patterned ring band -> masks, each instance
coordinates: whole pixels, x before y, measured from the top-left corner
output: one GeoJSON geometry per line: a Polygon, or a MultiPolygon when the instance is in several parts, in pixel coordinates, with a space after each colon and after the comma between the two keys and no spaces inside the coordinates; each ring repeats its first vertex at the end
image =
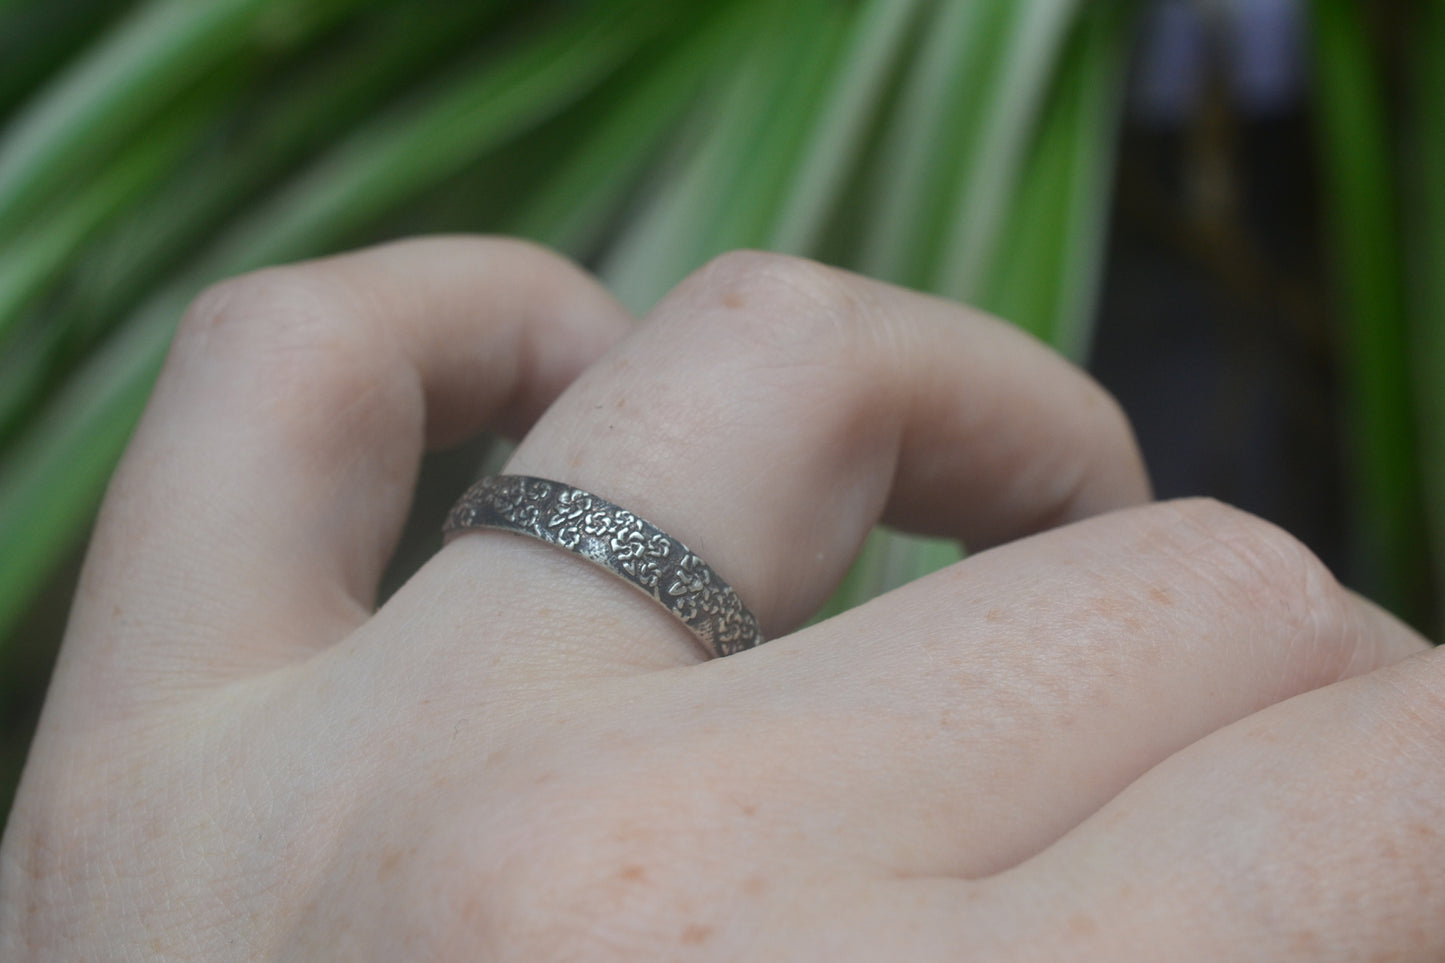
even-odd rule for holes
{"type": "Polygon", "coordinates": [[[452,508],[443,530],[448,540],[468,530],[491,529],[523,534],[566,549],[614,573],[661,604],[685,624],[713,657],[722,657],[763,643],[757,620],[725,581],[681,542],[628,511],[593,494],[550,480],[525,476],[505,475],[484,478],[470,488],[452,508]]]}

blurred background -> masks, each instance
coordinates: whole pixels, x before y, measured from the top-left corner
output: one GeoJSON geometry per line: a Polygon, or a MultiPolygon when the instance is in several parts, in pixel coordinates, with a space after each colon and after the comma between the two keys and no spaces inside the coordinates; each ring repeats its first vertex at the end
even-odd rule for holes
{"type": "MultiPolygon", "coordinates": [[[[1307,542],[1339,575],[1436,637],[1445,527],[1445,0],[549,0],[0,0],[0,815],[7,809],[50,673],[89,524],[186,304],[207,283],[245,270],[420,231],[516,233],[558,247],[595,270],[639,313],[710,255],[741,246],[794,252],[983,306],[1086,363],[1132,415],[1160,495],[1212,494],[1276,521],[1307,542]]],[[[387,581],[393,587],[436,547],[440,516],[492,450],[483,440],[427,458],[411,523],[387,581]]],[[[841,609],[960,556],[958,546],[877,532],[828,610],[841,609]]]]}

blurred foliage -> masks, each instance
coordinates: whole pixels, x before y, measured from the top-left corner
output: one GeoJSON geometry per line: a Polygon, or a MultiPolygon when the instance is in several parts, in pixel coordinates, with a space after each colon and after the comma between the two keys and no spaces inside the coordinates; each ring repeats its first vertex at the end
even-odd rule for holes
{"type": "MultiPolygon", "coordinates": [[[[1080,358],[1086,351],[1102,262],[1119,108],[1136,4],[1128,0],[450,0],[425,4],[364,0],[0,0],[0,674],[0,697],[38,684],[46,668],[16,628],[81,542],[187,302],[208,283],[244,271],[411,232],[453,230],[517,233],[553,245],[595,268],[639,312],[709,256],[739,246],[797,252],[982,305],[1080,358]]],[[[1358,0],[1314,0],[1320,130],[1340,267],[1342,368],[1349,373],[1360,543],[1379,579],[1367,588],[1418,621],[1428,616],[1430,559],[1445,554],[1445,85],[1445,5],[1422,0],[1404,31],[1381,29],[1358,0]],[[1412,38],[1404,56],[1386,55],[1383,34],[1412,38]]],[[[831,607],[838,609],[960,556],[957,546],[877,534],[831,607]]]]}

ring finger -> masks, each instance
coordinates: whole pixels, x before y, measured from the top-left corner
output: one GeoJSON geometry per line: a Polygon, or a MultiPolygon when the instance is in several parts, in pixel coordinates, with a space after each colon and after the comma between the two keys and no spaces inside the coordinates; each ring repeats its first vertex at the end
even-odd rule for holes
{"type": "MultiPolygon", "coordinates": [[[[1147,499],[1149,487],[1130,430],[1116,405],[1095,383],[1030,337],[963,307],[796,259],[737,253],[717,260],[676,290],[638,330],[579,378],[524,440],[507,470],[572,484],[621,505],[685,542],[729,582],[760,620],[765,638],[784,634],[813,612],[837,583],[870,527],[881,517],[907,529],[927,528],[959,538],[975,549],[1059,523],[1147,499]]],[[[526,540],[490,536],[457,538],[425,569],[412,590],[425,599],[449,596],[474,613],[478,598],[507,599],[509,606],[548,610],[558,638],[540,646],[534,633],[512,645],[557,660],[559,648],[609,664],[679,665],[701,657],[684,628],[643,598],[573,556],[526,540]]]]}

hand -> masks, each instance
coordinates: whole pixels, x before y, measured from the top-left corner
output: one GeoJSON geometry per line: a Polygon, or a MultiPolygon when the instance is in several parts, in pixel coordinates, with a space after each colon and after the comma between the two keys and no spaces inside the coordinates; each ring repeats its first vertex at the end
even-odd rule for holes
{"type": "Polygon", "coordinates": [[[1103,390],[1022,333],[954,305],[790,258],[732,254],[699,271],[639,326],[575,267],[516,242],[453,239],[410,242],[254,275],[214,288],[192,308],[100,517],[50,697],[0,855],[0,956],[9,961],[93,959],[592,960],[1279,960],[1440,959],[1445,943],[1445,661],[1401,625],[1339,587],[1317,560],[1281,530],[1210,501],[1154,504],[1127,424],[1103,390]],[[423,446],[450,444],[489,425],[520,433],[536,418],[507,471],[557,478],[619,503],[685,541],[738,590],[773,642],[706,663],[686,630],[653,602],[567,552],[509,534],[467,534],[452,541],[377,612],[372,593],[402,523],[423,446]],[[959,538],[976,551],[967,561],[805,630],[877,519],[959,538]]]}

